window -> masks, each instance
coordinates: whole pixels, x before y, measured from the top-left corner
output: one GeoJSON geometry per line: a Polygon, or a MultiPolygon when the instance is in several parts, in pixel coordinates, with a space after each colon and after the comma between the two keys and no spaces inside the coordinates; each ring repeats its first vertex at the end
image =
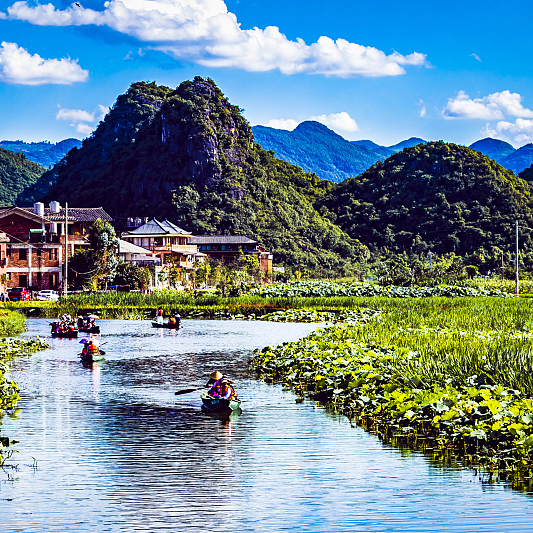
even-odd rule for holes
{"type": "Polygon", "coordinates": [[[42,274],[41,272],[37,272],[37,282],[40,283],[42,278],[42,274]]]}
{"type": "MultiPolygon", "coordinates": [[[[27,250],[25,249],[19,249],[19,260],[22,261],[26,261],[27,259],[27,250]]],[[[26,286],[26,283],[22,284],[22,283],[20,284],[26,286]]]]}
{"type": "Polygon", "coordinates": [[[57,260],[58,258],[58,252],[57,248],[54,248],[50,250],[50,260],[57,260]]]}
{"type": "Polygon", "coordinates": [[[28,282],[27,279],[27,275],[19,275],[19,286],[24,287],[26,287],[28,282]]]}
{"type": "Polygon", "coordinates": [[[40,258],[41,258],[42,254],[42,253],[41,249],[37,249],[36,252],[37,257],[40,258]]]}
{"type": "Polygon", "coordinates": [[[50,287],[54,287],[55,285],[55,275],[51,274],[53,275],[49,275],[49,285],[50,287]]]}
{"type": "Polygon", "coordinates": [[[11,253],[12,251],[10,247],[8,248],[7,249],[7,257],[11,257],[11,253]]]}
{"type": "Polygon", "coordinates": [[[221,245],[221,250],[225,250],[226,248],[226,246],[225,245],[221,245]]]}

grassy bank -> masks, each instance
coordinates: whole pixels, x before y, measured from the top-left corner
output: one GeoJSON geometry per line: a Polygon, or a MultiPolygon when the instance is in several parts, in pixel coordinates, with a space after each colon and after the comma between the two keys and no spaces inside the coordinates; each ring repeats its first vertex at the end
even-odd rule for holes
{"type": "Polygon", "coordinates": [[[425,450],[443,459],[459,458],[466,464],[485,468],[489,476],[509,479],[516,483],[528,483],[533,476],[533,327],[531,320],[533,305],[530,300],[487,298],[429,299],[376,299],[374,309],[384,311],[373,319],[349,325],[334,326],[320,330],[299,341],[256,352],[252,365],[252,370],[265,380],[282,382],[300,393],[324,401],[359,421],[363,426],[389,441],[425,450]]]}

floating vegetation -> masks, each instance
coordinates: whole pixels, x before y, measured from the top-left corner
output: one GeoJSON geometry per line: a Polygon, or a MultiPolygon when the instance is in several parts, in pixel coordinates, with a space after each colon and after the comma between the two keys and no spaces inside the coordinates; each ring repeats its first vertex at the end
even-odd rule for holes
{"type": "Polygon", "coordinates": [[[379,311],[363,308],[362,309],[352,310],[324,311],[322,310],[291,309],[270,313],[259,318],[260,320],[278,322],[309,322],[344,323],[353,323],[362,324],[374,318],[382,312],[379,311]]]}
{"type": "Polygon", "coordinates": [[[444,299],[433,299],[417,306],[414,300],[404,309],[399,308],[362,323],[330,326],[319,330],[298,341],[256,351],[251,364],[252,371],[267,382],[280,382],[301,394],[323,402],[344,413],[367,429],[390,443],[419,449],[445,461],[456,460],[485,472],[489,479],[506,479],[518,486],[533,477],[533,340],[530,334],[529,305],[523,310],[524,300],[498,300],[500,304],[490,305],[489,300],[469,299],[477,304],[447,306],[438,305],[444,299]]]}
{"type": "Polygon", "coordinates": [[[264,297],[336,297],[340,296],[363,297],[415,298],[436,297],[495,296],[503,297],[509,295],[498,289],[493,287],[442,286],[432,287],[412,287],[382,286],[372,283],[338,283],[327,281],[299,281],[286,283],[277,283],[263,287],[249,290],[251,295],[260,295],[264,297]]]}
{"type": "MultiPolygon", "coordinates": [[[[9,370],[8,362],[14,357],[20,355],[27,355],[47,348],[50,346],[40,339],[31,339],[27,340],[15,339],[0,339],[0,419],[6,414],[13,413],[16,403],[20,398],[18,385],[7,377],[9,370]]],[[[0,466],[4,466],[6,459],[10,457],[12,452],[10,447],[16,442],[7,437],[0,436],[0,466]]]]}

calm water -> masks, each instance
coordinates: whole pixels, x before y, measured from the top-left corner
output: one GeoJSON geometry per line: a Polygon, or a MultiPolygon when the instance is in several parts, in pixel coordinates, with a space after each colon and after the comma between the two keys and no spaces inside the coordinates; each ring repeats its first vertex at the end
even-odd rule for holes
{"type": "MultiPolygon", "coordinates": [[[[149,322],[101,320],[102,342],[106,342],[106,362],[91,369],[83,368],[76,358],[80,348],[78,340],[50,339],[52,349],[15,361],[13,376],[23,390],[18,420],[4,419],[3,433],[21,441],[11,462],[19,465],[17,471],[0,472],[0,532],[104,532],[213,531],[236,532],[488,532],[533,531],[533,497],[498,486],[482,485],[471,472],[433,466],[422,455],[388,448],[359,428],[352,428],[346,418],[330,416],[312,402],[297,404],[292,394],[245,377],[251,349],[299,338],[315,327],[308,324],[280,324],[222,321],[185,321],[185,328],[177,332],[152,329],[149,322]],[[234,378],[238,393],[244,400],[242,414],[226,422],[202,413],[198,395],[174,396],[174,390],[201,385],[213,369],[223,370],[234,378]]],[[[28,320],[29,335],[49,336],[49,327],[45,320],[28,320]]]]}

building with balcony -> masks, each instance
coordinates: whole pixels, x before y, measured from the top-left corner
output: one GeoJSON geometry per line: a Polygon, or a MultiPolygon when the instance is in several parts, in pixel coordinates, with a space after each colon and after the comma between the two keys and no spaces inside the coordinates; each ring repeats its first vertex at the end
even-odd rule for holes
{"type": "Polygon", "coordinates": [[[205,254],[199,254],[197,247],[194,241],[196,239],[190,233],[180,228],[168,220],[160,221],[153,219],[136,229],[122,234],[120,238],[150,251],[161,260],[161,265],[170,264],[184,268],[192,268],[193,264],[202,260],[205,254]]]}
{"type": "MultiPolygon", "coordinates": [[[[51,202],[48,209],[40,201],[31,208],[23,208],[15,206],[0,207],[0,232],[4,232],[9,241],[6,245],[6,271],[8,287],[23,286],[36,290],[47,289],[61,289],[63,280],[65,250],[67,247],[69,257],[77,250],[88,246],[87,234],[91,225],[99,218],[108,221],[113,220],[102,208],[62,208],[58,202],[51,202]]],[[[0,255],[2,249],[0,243],[0,255]]]]}

